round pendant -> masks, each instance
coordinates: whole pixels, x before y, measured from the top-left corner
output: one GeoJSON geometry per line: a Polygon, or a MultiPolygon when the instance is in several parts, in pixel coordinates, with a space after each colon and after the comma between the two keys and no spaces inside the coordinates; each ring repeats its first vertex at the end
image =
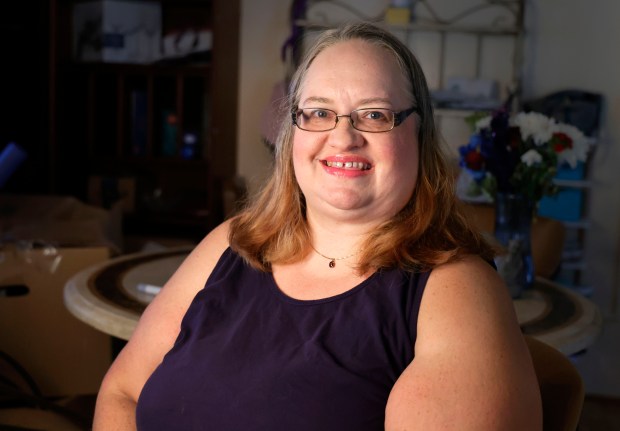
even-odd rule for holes
{"type": "Polygon", "coordinates": [[[336,267],[335,266],[335,260],[332,259],[329,263],[329,267],[332,268],[336,267]]]}

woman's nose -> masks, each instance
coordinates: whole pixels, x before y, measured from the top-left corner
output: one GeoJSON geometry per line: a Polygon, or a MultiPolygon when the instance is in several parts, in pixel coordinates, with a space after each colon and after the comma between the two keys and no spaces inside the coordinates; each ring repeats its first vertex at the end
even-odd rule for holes
{"type": "Polygon", "coordinates": [[[347,149],[357,147],[363,145],[364,139],[361,133],[353,127],[351,118],[348,116],[339,116],[338,121],[335,128],[329,132],[329,140],[328,142],[330,146],[341,149],[347,149]]]}

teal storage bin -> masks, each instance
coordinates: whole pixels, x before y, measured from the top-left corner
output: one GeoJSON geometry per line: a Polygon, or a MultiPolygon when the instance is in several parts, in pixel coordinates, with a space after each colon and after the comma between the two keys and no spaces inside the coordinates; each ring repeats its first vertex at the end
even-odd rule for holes
{"type": "Polygon", "coordinates": [[[583,180],[585,173],[585,164],[582,162],[577,162],[576,168],[571,168],[569,164],[565,164],[559,167],[555,176],[555,178],[565,180],[583,180]]]}
{"type": "Polygon", "coordinates": [[[538,215],[563,221],[579,221],[582,216],[583,190],[575,189],[561,189],[557,195],[551,197],[547,196],[543,197],[539,202],[538,215]]]}

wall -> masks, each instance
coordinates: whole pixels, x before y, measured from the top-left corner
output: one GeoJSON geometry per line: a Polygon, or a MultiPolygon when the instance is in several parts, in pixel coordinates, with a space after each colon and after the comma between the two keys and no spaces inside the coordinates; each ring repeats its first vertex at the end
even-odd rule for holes
{"type": "Polygon", "coordinates": [[[620,29],[617,25],[617,20],[620,15],[620,3],[615,0],[597,0],[590,2],[575,0],[529,0],[528,5],[528,35],[526,55],[525,91],[527,96],[537,96],[568,88],[576,88],[601,93],[606,97],[602,128],[602,138],[597,146],[591,162],[590,175],[593,185],[590,196],[590,211],[591,227],[587,234],[586,253],[587,269],[586,282],[594,286],[593,300],[599,305],[604,315],[604,330],[597,343],[584,355],[576,361],[584,377],[588,392],[620,396],[620,325],[618,321],[618,291],[620,276],[620,192],[617,187],[617,174],[620,163],[620,149],[618,141],[620,137],[620,58],[616,41],[620,40],[620,29]]]}
{"type": "MultiPolygon", "coordinates": [[[[594,300],[600,307],[605,317],[603,333],[597,343],[587,352],[575,360],[583,376],[589,393],[620,396],[620,369],[609,364],[620,364],[620,326],[618,322],[618,286],[620,279],[620,193],[615,186],[615,179],[620,160],[620,149],[617,142],[620,136],[620,61],[615,41],[620,40],[620,30],[615,21],[620,15],[620,3],[615,0],[597,0],[590,2],[575,0],[526,0],[527,15],[524,60],[524,97],[529,98],[566,88],[577,88],[603,93],[607,99],[603,121],[603,138],[598,145],[592,161],[591,177],[594,184],[590,204],[591,228],[588,233],[587,252],[587,281],[595,286],[594,300]]],[[[239,113],[238,174],[248,180],[251,191],[268,171],[271,158],[267,149],[260,140],[261,116],[269,101],[272,87],[284,77],[285,69],[280,59],[280,48],[289,33],[288,12],[290,2],[283,0],[264,0],[260,2],[242,0],[241,64],[239,113]]]]}
{"type": "Polygon", "coordinates": [[[286,68],[280,58],[280,48],[289,35],[290,29],[288,16],[291,1],[285,0],[242,0],[241,17],[240,78],[238,124],[238,148],[237,157],[238,175],[244,178],[251,192],[265,177],[268,172],[271,161],[271,156],[267,146],[262,142],[261,131],[262,115],[269,105],[273,87],[285,77],[286,68]]]}

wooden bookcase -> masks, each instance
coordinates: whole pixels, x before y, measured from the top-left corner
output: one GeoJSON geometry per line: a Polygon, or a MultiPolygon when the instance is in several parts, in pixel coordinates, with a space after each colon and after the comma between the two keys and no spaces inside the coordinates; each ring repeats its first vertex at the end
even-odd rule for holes
{"type": "Polygon", "coordinates": [[[221,185],[236,174],[236,137],[239,24],[239,0],[162,0],[162,34],[169,28],[179,27],[211,28],[213,40],[212,50],[199,58],[167,60],[149,64],[130,64],[74,61],[72,50],[72,11],[76,0],[52,0],[50,31],[53,41],[51,56],[51,104],[53,108],[50,145],[53,158],[51,178],[58,193],[74,195],[87,201],[97,200],[105,207],[120,198],[126,199],[125,229],[127,234],[189,237],[197,240],[223,219],[221,185]],[[185,138],[190,133],[195,141],[190,156],[184,145],[185,138]]]}

